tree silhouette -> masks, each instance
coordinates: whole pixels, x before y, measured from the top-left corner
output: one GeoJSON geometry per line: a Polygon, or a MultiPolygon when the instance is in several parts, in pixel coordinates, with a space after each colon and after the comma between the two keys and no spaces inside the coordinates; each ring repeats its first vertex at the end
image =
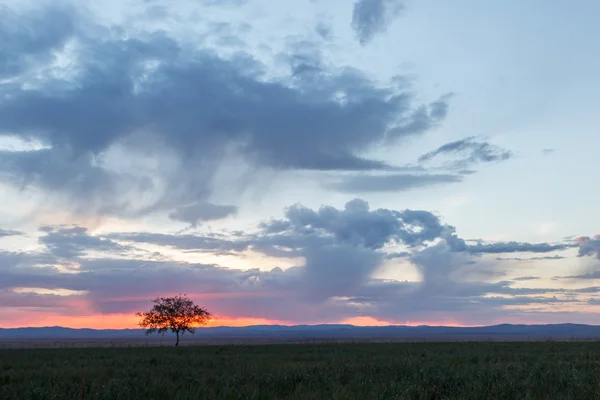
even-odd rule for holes
{"type": "Polygon", "coordinates": [[[142,319],[138,324],[140,327],[145,328],[147,334],[158,333],[163,334],[168,331],[175,333],[177,338],[175,346],[179,346],[180,333],[182,336],[185,332],[196,333],[194,328],[205,324],[212,318],[211,314],[205,309],[194,304],[192,300],[181,294],[174,297],[160,297],[153,300],[154,306],[149,312],[139,312],[135,314],[142,319]]]}

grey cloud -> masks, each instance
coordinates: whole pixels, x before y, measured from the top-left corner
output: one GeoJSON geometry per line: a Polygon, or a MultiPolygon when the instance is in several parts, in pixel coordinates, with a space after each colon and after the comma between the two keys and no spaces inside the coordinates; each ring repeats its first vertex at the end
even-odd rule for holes
{"type": "Polygon", "coordinates": [[[526,258],[515,257],[505,258],[501,257],[495,258],[499,261],[529,261],[550,260],[559,260],[564,259],[567,257],[556,255],[551,256],[534,257],[526,258]]]}
{"type": "Polygon", "coordinates": [[[341,178],[333,187],[337,190],[344,192],[356,193],[377,192],[398,192],[423,187],[433,186],[443,184],[455,183],[463,181],[463,177],[459,175],[443,174],[388,174],[384,175],[380,174],[364,174],[360,175],[352,175],[341,178]]]}
{"type": "MultiPolygon", "coordinates": [[[[237,6],[245,4],[249,0],[198,0],[203,4],[209,6],[237,6]]],[[[160,0],[143,0],[143,2],[148,3],[157,3],[162,1],[160,0]]]]}
{"type": "Polygon", "coordinates": [[[303,270],[303,278],[311,296],[326,299],[336,296],[346,296],[351,295],[367,281],[371,275],[380,265],[383,259],[383,255],[373,250],[357,247],[335,245],[307,249],[304,254],[306,258],[306,264],[303,270]]]}
{"type": "Polygon", "coordinates": [[[464,139],[448,143],[431,152],[425,154],[419,157],[419,162],[424,163],[429,161],[441,155],[458,155],[463,157],[462,159],[448,163],[447,166],[456,169],[464,169],[474,164],[483,162],[486,163],[504,161],[513,157],[512,152],[483,141],[477,141],[475,137],[469,137],[464,139]]]}
{"type": "Polygon", "coordinates": [[[81,299],[81,296],[77,296],[73,295],[69,296],[65,296],[53,294],[43,294],[23,292],[16,292],[8,290],[0,290],[0,302],[3,308],[21,308],[50,309],[64,313],[69,313],[73,307],[72,301],[75,299],[81,299]]]}
{"type": "Polygon", "coordinates": [[[547,149],[543,149],[542,152],[545,155],[547,155],[555,152],[557,150],[550,148],[545,148],[547,149]]]}
{"type": "Polygon", "coordinates": [[[525,277],[521,277],[513,278],[514,281],[525,281],[536,280],[540,279],[539,277],[531,276],[523,276],[525,277]]]}
{"type": "Polygon", "coordinates": [[[264,233],[271,234],[280,233],[292,228],[292,224],[288,221],[278,220],[271,220],[271,221],[259,223],[259,227],[264,233]]]}
{"type": "Polygon", "coordinates": [[[112,233],[105,236],[111,240],[126,241],[134,243],[145,243],[158,245],[175,248],[183,250],[193,250],[219,253],[240,252],[246,250],[251,244],[245,240],[232,240],[214,235],[213,236],[203,235],[205,236],[185,234],[174,235],[145,232],[138,233],[112,233]]]}
{"type": "Polygon", "coordinates": [[[86,228],[76,226],[72,227],[42,227],[41,231],[47,233],[38,240],[47,247],[52,255],[61,258],[75,258],[83,256],[89,251],[97,251],[115,253],[124,253],[131,249],[113,241],[107,239],[89,235],[86,228]]]}
{"type": "MultiPolygon", "coordinates": [[[[60,273],[56,269],[34,267],[0,268],[0,287],[33,287],[58,288],[86,292],[74,298],[88,303],[88,309],[81,312],[128,313],[146,308],[151,297],[168,293],[186,292],[218,315],[266,318],[299,323],[310,323],[347,318],[365,312],[377,318],[396,320],[411,320],[451,312],[457,318],[469,318],[473,315],[489,318],[511,315],[511,310],[501,310],[506,305],[546,304],[575,300],[560,300],[555,297],[535,296],[548,289],[512,289],[502,282],[494,284],[477,282],[473,283],[454,281],[450,278],[451,273],[456,271],[461,260],[456,258],[439,266],[437,256],[418,259],[425,269],[429,269],[423,282],[378,281],[368,278],[380,260],[372,250],[355,248],[349,252],[347,247],[313,249],[305,267],[265,272],[256,269],[244,271],[199,264],[115,259],[80,260],[80,272],[73,274],[60,273]],[[492,298],[483,297],[488,293],[497,294],[492,298]]],[[[32,304],[40,299],[18,296],[6,303],[21,307],[25,303],[32,304]]],[[[53,309],[58,312],[69,301],[53,298],[58,302],[53,309]]]]}
{"type": "Polygon", "coordinates": [[[358,40],[363,46],[369,43],[376,35],[385,31],[390,23],[396,18],[404,7],[398,0],[357,0],[354,5],[351,25],[355,32],[358,40]]]}
{"type": "MultiPolygon", "coordinates": [[[[554,296],[543,296],[544,294],[559,293],[564,291],[546,288],[513,288],[508,281],[493,283],[464,281],[464,266],[473,261],[467,252],[456,253],[444,241],[412,254],[412,261],[421,273],[422,282],[401,282],[373,280],[348,301],[359,303],[368,310],[369,315],[374,314],[384,318],[395,319],[399,317],[410,320],[445,320],[449,314],[455,316],[462,315],[461,321],[497,321],[520,311],[504,309],[505,306],[515,306],[572,302],[578,302],[573,299],[559,299],[554,296]]],[[[486,269],[485,262],[478,260],[478,267],[486,269]]]]}
{"type": "Polygon", "coordinates": [[[50,192],[76,196],[80,201],[71,203],[69,208],[73,211],[84,211],[93,210],[99,213],[117,213],[128,206],[123,196],[126,190],[135,190],[139,196],[152,189],[152,182],[146,179],[136,180],[129,175],[111,172],[97,165],[95,158],[88,153],[78,155],[66,149],[56,148],[31,151],[0,151],[0,171],[5,172],[8,182],[21,189],[32,185],[50,192]]]}
{"type": "Polygon", "coordinates": [[[600,271],[595,271],[587,273],[578,275],[562,276],[554,277],[557,279],[575,279],[579,280],[596,279],[600,279],[600,271]]]}
{"type": "Polygon", "coordinates": [[[543,253],[566,250],[574,247],[574,245],[562,243],[557,244],[541,243],[531,243],[511,241],[512,242],[495,242],[497,243],[471,245],[467,247],[468,251],[472,253],[489,253],[493,254],[504,253],[531,252],[536,253],[543,253]]]}
{"type": "Polygon", "coordinates": [[[0,4],[0,79],[17,76],[22,73],[27,72],[30,68],[34,68],[52,61],[54,57],[52,53],[55,49],[61,48],[73,33],[75,29],[75,24],[72,13],[67,9],[54,6],[43,10],[37,10],[28,13],[24,13],[11,9],[7,4],[0,4]]]}
{"type": "Polygon", "coordinates": [[[321,22],[316,25],[315,29],[318,35],[324,40],[331,40],[333,35],[332,32],[332,27],[324,22],[321,22]]]}
{"type": "MultiPolygon", "coordinates": [[[[14,287],[59,288],[87,292],[79,297],[97,312],[130,312],[144,307],[152,296],[180,292],[192,293],[205,305],[224,315],[270,318],[301,323],[312,323],[355,316],[361,313],[393,321],[426,317],[441,318],[449,313],[462,321],[490,321],[520,312],[519,306],[575,302],[574,294],[596,293],[597,288],[563,289],[511,287],[512,281],[486,282],[498,276],[498,265],[471,253],[465,242],[456,235],[455,228],[443,223],[435,214],[420,210],[371,209],[366,201],[354,199],[340,209],[326,205],[316,210],[297,205],[287,208],[284,219],[264,222],[258,226],[258,231],[232,234],[172,235],[149,233],[116,233],[91,239],[83,228],[43,227],[48,245],[54,251],[47,255],[0,253],[0,289],[9,290],[14,287]],[[90,250],[110,251],[114,244],[120,242],[157,244],[178,249],[213,253],[242,252],[249,249],[276,257],[302,257],[305,264],[287,269],[273,268],[269,272],[252,269],[244,271],[209,265],[176,262],[150,255],[148,259],[114,258],[87,259],[84,254],[90,250]],[[417,268],[421,279],[416,282],[381,281],[372,277],[389,257],[404,257],[417,268]],[[60,273],[53,265],[66,254],[80,266],[74,273],[60,273]],[[388,245],[409,247],[409,251],[389,254],[384,253],[388,245]],[[477,271],[481,279],[472,281],[473,271],[477,271]],[[518,307],[507,311],[507,306],[518,307]]],[[[38,300],[20,298],[14,303],[38,300]]],[[[514,279],[525,282],[530,276],[514,279]]]]}
{"type": "Polygon", "coordinates": [[[154,234],[111,234],[108,238],[121,241],[156,244],[178,248],[220,254],[245,251],[249,249],[274,257],[303,257],[306,264],[298,270],[294,288],[301,291],[301,297],[319,298],[323,299],[335,296],[348,296],[362,287],[382,264],[386,254],[378,250],[389,244],[401,244],[415,249],[428,242],[453,233],[453,228],[442,224],[438,217],[426,211],[416,210],[397,211],[384,209],[371,209],[366,201],[355,199],[347,203],[343,209],[325,206],[315,210],[298,205],[294,205],[285,210],[285,220],[273,220],[259,224],[260,231],[239,236],[164,235],[154,234]]]}
{"type": "Polygon", "coordinates": [[[203,3],[210,6],[239,6],[247,3],[249,1],[247,0],[202,0],[203,3]]]}
{"type": "Polygon", "coordinates": [[[572,292],[577,293],[599,293],[600,291],[600,287],[596,286],[592,287],[586,287],[572,290],[572,292]]]}
{"type": "Polygon", "coordinates": [[[229,205],[217,205],[209,203],[196,203],[194,204],[180,207],[169,214],[169,218],[173,220],[189,223],[191,226],[196,227],[199,223],[222,219],[237,213],[237,207],[229,205]]]}
{"type": "MultiPolygon", "coordinates": [[[[238,253],[251,249],[269,256],[287,258],[304,257],[311,248],[339,245],[379,250],[387,246],[405,246],[413,250],[421,248],[427,244],[442,240],[451,252],[472,255],[514,253],[524,252],[533,253],[543,253],[566,250],[575,246],[569,243],[550,244],[544,243],[507,242],[469,244],[457,235],[455,227],[443,223],[437,215],[423,210],[409,210],[371,209],[367,201],[355,199],[346,203],[342,210],[331,206],[323,206],[316,210],[297,204],[290,206],[285,210],[284,219],[264,221],[258,224],[259,232],[233,235],[172,235],[145,233],[128,233],[107,235],[108,239],[161,245],[190,251],[211,252],[218,254],[238,253]]],[[[412,253],[398,252],[384,255],[387,259],[404,258],[412,253]]],[[[530,260],[559,259],[561,255],[534,257],[530,260]]]]}
{"type": "Polygon", "coordinates": [[[430,115],[433,119],[437,120],[441,120],[446,118],[449,110],[448,106],[448,102],[454,95],[454,93],[450,93],[445,95],[440,99],[435,101],[430,104],[430,115]]]}
{"type": "Polygon", "coordinates": [[[393,253],[389,253],[385,255],[385,258],[389,260],[403,258],[408,258],[412,255],[411,254],[410,252],[397,252],[393,253]]]}
{"type": "Polygon", "coordinates": [[[411,135],[421,134],[438,126],[445,117],[449,106],[449,101],[454,93],[448,93],[443,95],[437,100],[427,105],[423,105],[416,109],[411,113],[401,119],[401,124],[391,129],[387,137],[391,140],[411,135]]]}
{"type": "Polygon", "coordinates": [[[289,38],[287,42],[287,50],[280,55],[281,60],[285,62],[289,65],[291,74],[298,82],[309,82],[314,79],[319,79],[319,75],[325,72],[326,68],[323,61],[323,55],[320,43],[313,42],[302,38],[289,38]]]}
{"type": "Polygon", "coordinates": [[[594,256],[600,260],[600,235],[596,235],[593,239],[587,236],[577,238],[576,240],[577,246],[579,246],[578,257],[587,256],[594,256]]]}
{"type": "MultiPolygon", "coordinates": [[[[417,248],[440,239],[444,240],[449,249],[456,253],[464,252],[476,255],[526,252],[531,253],[543,253],[566,250],[577,246],[570,243],[551,244],[547,243],[504,242],[468,244],[465,240],[456,235],[455,227],[443,223],[438,216],[426,210],[409,210],[371,209],[368,203],[361,199],[355,199],[346,203],[344,208],[340,209],[330,206],[322,206],[316,210],[297,204],[290,206],[285,210],[284,219],[272,219],[258,224],[259,232],[233,235],[170,235],[146,233],[113,234],[106,237],[110,239],[159,244],[187,250],[209,251],[216,248],[219,252],[239,252],[250,248],[277,257],[295,257],[303,254],[301,250],[311,247],[338,244],[363,247],[376,250],[388,245],[401,245],[417,248]]],[[[530,260],[561,259],[560,255],[534,257],[530,260]]]]}
{"type": "MultiPolygon", "coordinates": [[[[93,206],[97,212],[133,214],[181,207],[191,203],[207,201],[211,188],[212,178],[228,151],[233,148],[249,163],[282,169],[329,170],[368,170],[389,168],[385,163],[363,157],[361,153],[372,146],[408,135],[420,134],[442,122],[448,102],[447,96],[426,105],[415,104],[416,96],[408,88],[404,91],[378,86],[358,71],[346,68],[312,71],[309,79],[302,73],[293,83],[265,79],[265,66],[247,54],[241,53],[226,59],[163,33],[139,33],[128,38],[118,37],[118,27],[110,30],[78,16],[75,32],[67,31],[55,45],[57,52],[67,39],[77,44],[70,50],[77,73],[67,78],[43,75],[34,87],[23,91],[20,85],[5,83],[0,88],[5,95],[0,102],[0,131],[38,139],[52,148],[35,152],[2,153],[0,171],[9,175],[12,182],[22,187],[34,185],[53,193],[68,195],[71,202],[93,206]],[[116,145],[122,153],[136,152],[158,159],[158,170],[145,173],[133,168],[118,173],[103,167],[102,157],[116,145]],[[122,188],[152,194],[120,201],[122,188]],[[140,198],[149,198],[152,203],[136,209],[133,204],[140,198]],[[178,161],[173,170],[166,169],[173,159],[178,161]]],[[[44,32],[47,26],[73,14],[39,9],[38,13],[52,13],[44,20],[24,19],[24,29],[44,32]]],[[[10,45],[17,51],[28,45],[24,39],[10,45]]],[[[296,59],[296,72],[311,65],[296,59]]],[[[4,26],[5,14],[0,14],[0,25],[4,26]]]]}
{"type": "Polygon", "coordinates": [[[0,238],[4,237],[15,236],[19,236],[25,234],[22,232],[14,230],[10,230],[0,229],[0,238]]]}
{"type": "MultiPolygon", "coordinates": [[[[290,230],[299,233],[311,235],[317,234],[332,235],[338,242],[378,249],[389,243],[401,243],[410,246],[417,246],[436,239],[448,232],[450,228],[441,224],[439,218],[427,211],[415,210],[409,210],[397,211],[385,209],[379,209],[371,210],[367,202],[358,198],[347,203],[343,210],[328,206],[323,206],[316,211],[296,204],[285,211],[286,221],[282,222],[278,221],[270,222],[277,224],[278,229],[288,226],[290,230]]],[[[265,229],[270,229],[271,225],[267,224],[265,229]]]]}

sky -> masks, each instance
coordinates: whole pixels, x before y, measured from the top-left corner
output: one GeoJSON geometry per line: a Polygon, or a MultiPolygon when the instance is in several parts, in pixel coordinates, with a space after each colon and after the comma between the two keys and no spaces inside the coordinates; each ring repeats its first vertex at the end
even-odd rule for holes
{"type": "Polygon", "coordinates": [[[135,312],[149,310],[153,298],[184,293],[215,315],[211,325],[352,323],[357,325],[418,324],[471,326],[504,323],[599,323],[600,299],[600,195],[594,172],[600,170],[598,101],[600,54],[597,50],[599,2],[594,0],[566,1],[389,0],[1,0],[0,13],[0,327],[43,326],[135,328],[135,312]]]}

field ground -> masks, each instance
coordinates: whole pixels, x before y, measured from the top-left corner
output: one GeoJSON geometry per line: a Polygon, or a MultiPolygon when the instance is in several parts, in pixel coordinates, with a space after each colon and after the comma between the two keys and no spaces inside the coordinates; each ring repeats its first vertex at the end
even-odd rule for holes
{"type": "MultiPolygon", "coordinates": [[[[187,335],[181,338],[180,346],[214,346],[243,345],[271,345],[294,344],[339,344],[346,343],[350,344],[383,343],[443,343],[466,342],[540,342],[544,341],[561,342],[600,342],[600,338],[596,339],[577,338],[569,339],[535,338],[528,338],[521,335],[512,337],[507,335],[497,337],[465,336],[454,337],[445,335],[441,336],[395,337],[372,337],[350,338],[334,337],[330,338],[318,337],[289,337],[265,336],[251,337],[247,336],[233,337],[207,337],[187,335]]],[[[162,337],[158,335],[151,335],[143,338],[78,338],[12,339],[0,338],[0,349],[34,349],[53,348],[57,349],[72,348],[138,347],[169,347],[174,345],[175,337],[162,337]]]]}
{"type": "Polygon", "coordinates": [[[600,399],[600,344],[592,342],[528,342],[524,343],[464,342],[460,343],[406,343],[261,345],[118,348],[0,349],[0,399],[145,399],[362,399],[600,399]]]}

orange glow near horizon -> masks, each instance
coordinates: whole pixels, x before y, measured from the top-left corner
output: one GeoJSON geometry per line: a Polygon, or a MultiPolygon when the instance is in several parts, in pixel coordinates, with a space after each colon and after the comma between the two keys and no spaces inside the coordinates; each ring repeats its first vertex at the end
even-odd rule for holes
{"type": "MultiPolygon", "coordinates": [[[[0,328],[40,327],[57,326],[78,329],[84,328],[97,329],[129,329],[138,328],[137,323],[139,319],[135,315],[127,314],[107,314],[83,316],[64,316],[45,313],[30,312],[25,314],[17,315],[11,318],[4,319],[0,328]]],[[[287,325],[285,323],[278,321],[261,318],[228,317],[224,316],[212,320],[206,325],[207,327],[226,326],[232,326],[239,327],[253,325],[267,325],[276,324],[287,325]]]]}
{"type": "MultiPolygon", "coordinates": [[[[85,328],[96,329],[133,329],[138,328],[138,317],[130,314],[101,314],[82,316],[68,316],[32,311],[3,317],[2,328],[39,327],[58,326],[77,329],[85,328]]],[[[387,321],[368,316],[358,316],[336,321],[323,321],[314,323],[348,324],[359,326],[385,326],[394,325],[417,326],[421,325],[461,327],[475,325],[465,325],[453,320],[439,321],[387,321]]],[[[272,320],[264,318],[251,318],[227,316],[220,316],[211,320],[206,326],[211,327],[224,326],[239,327],[255,325],[294,325],[294,322],[272,320]]]]}
{"type": "MultiPolygon", "coordinates": [[[[341,324],[348,324],[358,326],[388,326],[392,325],[415,326],[421,326],[425,325],[434,326],[461,327],[468,326],[452,320],[438,321],[433,322],[431,321],[406,321],[402,322],[394,321],[386,321],[367,316],[360,316],[345,319],[339,322],[341,324]]],[[[476,325],[467,325],[470,326],[478,326],[476,325]]]]}

